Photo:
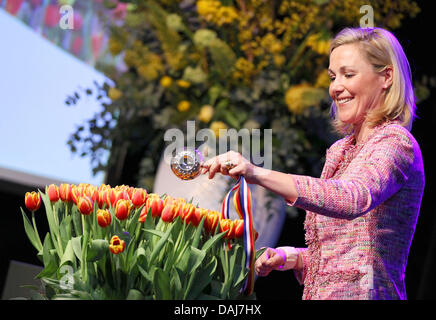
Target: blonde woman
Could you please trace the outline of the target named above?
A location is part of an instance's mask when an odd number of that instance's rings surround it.
[[[278,248],[268,248],[255,264],[255,270],[259,276],[265,276],[274,270],[292,270],[300,283],[304,284],[303,299],[406,299],[405,274],[410,245],[414,234],[424,188],[424,173],[422,155],[418,144],[410,132],[415,113],[415,104],[409,64],[401,46],[392,33],[380,28],[345,28],[332,41],[330,51],[330,63],[328,69],[331,79],[329,93],[332,99],[333,125],[344,137],[332,145],[327,151],[325,164],[320,178],[282,173],[255,166],[236,152],[227,152],[203,163],[203,173],[212,178],[217,172],[234,177],[243,175],[248,182],[260,185],[283,197],[289,205],[306,210],[305,235],[307,248],[282,247]]]

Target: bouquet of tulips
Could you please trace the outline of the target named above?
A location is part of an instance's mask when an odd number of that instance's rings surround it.
[[[143,189],[123,185],[114,187],[104,184],[99,187],[87,184],[46,185],[45,192],[28,192],[25,196],[25,206],[31,213],[31,221],[21,207],[26,234],[45,268],[37,276],[45,286],[34,297],[46,299],[236,299],[247,298],[241,290],[248,271],[245,265],[245,255],[243,247],[244,220],[222,219],[219,212],[201,208],[184,199],[150,193]],[[41,239],[35,221],[35,214],[43,201],[50,231]]]

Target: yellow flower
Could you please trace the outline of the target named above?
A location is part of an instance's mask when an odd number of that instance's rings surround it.
[[[190,109],[190,102],[185,100],[184,100],[180,102],[179,103],[177,106],[178,111],[180,112],[184,112]]]
[[[220,135],[219,130],[222,129],[227,129],[228,127],[224,122],[220,121],[215,121],[211,123],[210,128],[214,133],[216,137],[219,137]]]
[[[177,85],[182,88],[189,88],[190,86],[190,82],[189,82],[181,79],[177,81]]]
[[[283,55],[277,54],[276,53],[273,57],[274,64],[278,67],[280,67],[284,64],[286,59]]]
[[[122,94],[122,92],[118,89],[114,87],[110,87],[108,91],[108,97],[113,101],[117,100],[117,99],[121,98]]]
[[[199,0],[197,3],[197,10],[198,14],[208,21],[211,21],[216,15],[218,10],[221,6],[221,5],[220,1],[214,0]]]
[[[208,123],[211,119],[214,113],[214,108],[210,105],[204,105],[200,110],[198,117],[199,120],[205,123]]]
[[[115,39],[114,38],[110,38],[108,42],[108,47],[111,54],[115,56],[119,54],[122,51],[123,47],[121,43]]]
[[[238,19],[238,14],[235,9],[236,8],[225,6],[223,6],[218,9],[216,20],[217,20],[217,24],[220,26],[224,24],[229,24],[233,22],[234,20]]]
[[[168,76],[163,76],[160,81],[160,85],[165,88],[167,88],[171,86],[172,82],[172,78]]]
[[[315,83],[315,87],[318,88],[328,88],[330,85],[330,78],[328,74],[327,70],[323,70],[318,76]]]
[[[145,64],[144,65],[140,65],[137,69],[138,74],[144,78],[149,81],[151,81],[157,78],[158,76],[158,72],[155,67],[152,66],[154,65]]]
[[[289,111],[295,114],[301,114],[306,108],[319,105],[320,101],[325,97],[325,89],[315,88],[307,84],[301,84],[290,87],[285,94],[285,101],[288,107]]]

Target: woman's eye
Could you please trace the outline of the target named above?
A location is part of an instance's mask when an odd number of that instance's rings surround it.
[[[346,79],[347,78],[350,78],[354,76],[354,74],[345,74]]]

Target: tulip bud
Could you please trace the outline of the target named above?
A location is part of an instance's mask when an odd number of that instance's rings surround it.
[[[146,204],[147,208],[151,208],[151,211],[152,215],[154,218],[160,216],[162,212],[164,205],[164,203],[162,199],[158,196],[155,196],[147,198]]]
[[[88,196],[84,196],[80,198],[79,199],[77,205],[79,212],[84,215],[88,215],[92,213],[93,211],[93,203],[92,199]]]
[[[64,202],[72,202],[73,200],[72,190],[72,186],[69,184],[61,184],[59,188],[59,195],[60,199]]]
[[[193,217],[193,216],[195,212],[195,206],[189,203],[183,203],[181,206],[180,213],[180,217],[187,223],[189,223]]]
[[[165,222],[171,222],[174,220],[175,216],[175,211],[177,207],[177,204],[173,202],[168,202],[164,207],[161,214],[161,219]]]
[[[240,219],[234,221],[235,227],[235,229],[234,234],[235,238],[239,238],[243,237],[244,233],[244,220]]]
[[[232,239],[230,238],[234,238],[234,228],[235,226],[233,222],[229,219],[221,219],[219,222],[220,233],[221,232],[227,232],[225,236],[225,238]]]
[[[106,202],[108,207],[111,206],[113,207],[114,206],[116,202],[115,203],[116,197],[116,193],[114,189],[113,188],[109,188],[106,193],[107,197]]]
[[[81,197],[83,197],[83,186],[81,185],[77,186],[73,185],[72,188],[72,199],[74,203],[74,204],[78,205],[78,202]]]
[[[109,247],[110,251],[114,254],[118,254],[123,252],[125,248],[125,241],[121,240],[118,236],[113,236],[110,241]]]
[[[130,213],[132,205],[130,200],[121,199],[116,202],[115,211],[115,215],[119,220],[123,220],[127,219]]]
[[[96,200],[99,208],[102,209],[105,204],[107,205],[107,190],[100,190],[98,193]]]
[[[101,209],[98,209],[96,214],[97,216],[97,221],[100,226],[104,228],[110,225],[111,223],[111,216],[110,212],[106,209],[105,210]]]
[[[141,207],[146,201],[147,199],[147,193],[145,189],[141,188],[135,188],[132,194],[131,200],[134,207],[137,208]]]
[[[58,201],[60,197],[59,193],[59,189],[56,185],[52,184],[48,185],[50,186],[46,186],[46,193],[48,196],[50,201],[52,202],[56,202]]]
[[[39,209],[41,202],[41,195],[39,194],[34,191],[30,192],[26,192],[25,197],[25,205],[27,209],[33,212]]]
[[[220,216],[219,213],[215,211],[209,211],[207,214],[205,222],[205,227],[208,232],[212,234],[214,233],[218,224],[220,219],[219,220]]]

